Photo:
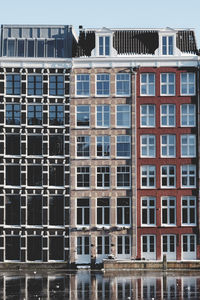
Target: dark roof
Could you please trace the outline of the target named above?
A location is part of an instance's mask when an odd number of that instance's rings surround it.
[[[117,51],[118,54],[153,54],[158,47],[158,30],[114,30],[113,42],[113,46]],[[176,44],[178,48],[179,48],[181,52],[190,53],[198,53],[195,38],[194,31],[190,30],[178,30],[176,36]],[[81,29],[80,31],[78,44],[76,56],[91,56],[91,52],[95,47],[95,30],[87,30]]]

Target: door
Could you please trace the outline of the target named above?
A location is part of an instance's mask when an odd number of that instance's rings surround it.
[[[162,238],[162,255],[166,255],[167,260],[176,260],[176,236],[174,235],[163,235]]]
[[[145,235],[143,236],[142,237],[142,249],[141,258],[144,258],[148,260],[156,260],[156,236],[154,235]]]
[[[79,264],[89,264],[90,262],[90,237],[88,236],[81,236],[77,237],[77,248],[76,263]]]
[[[122,236],[118,236],[117,239],[117,259],[130,259],[131,257],[131,240],[130,236],[126,235]]]
[[[96,261],[97,263],[101,263],[103,260],[104,259],[108,258],[108,257],[110,253],[110,240],[109,236],[98,236],[97,239],[97,248]]]
[[[187,234],[189,235],[182,235],[182,259],[185,260],[195,260],[196,258],[196,236],[191,234]]]

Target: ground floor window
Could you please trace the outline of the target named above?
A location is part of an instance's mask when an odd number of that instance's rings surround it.
[[[49,260],[53,260],[62,261],[64,260],[64,237],[62,236],[50,236],[49,239]]]
[[[28,236],[27,239],[27,261],[41,261],[42,259],[42,237],[40,236]]]

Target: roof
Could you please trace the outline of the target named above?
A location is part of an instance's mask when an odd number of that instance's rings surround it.
[[[118,54],[126,54],[124,55],[133,54],[153,54],[158,47],[159,37],[159,29],[112,29],[113,35],[113,46],[117,51]],[[198,52],[195,37],[194,30],[190,29],[176,29],[176,44],[180,51],[184,53],[192,53],[197,54]],[[95,29],[82,29],[81,27],[80,31],[78,44],[76,56],[91,56],[91,52],[95,47]]]

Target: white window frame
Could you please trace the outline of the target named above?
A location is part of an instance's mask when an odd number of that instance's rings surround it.
[[[110,105],[97,105],[96,108],[96,127],[99,128],[109,128],[110,126]],[[105,125],[105,114],[108,113],[109,115],[109,124],[107,125]],[[98,125],[98,121],[97,116],[99,114],[101,114],[102,120],[102,125]],[[105,112],[105,107],[108,107],[109,108],[108,112]],[[101,111],[99,112],[98,113],[98,108],[101,107]]]
[[[108,135],[103,135],[101,136],[96,136],[96,155],[97,159],[109,159],[110,157],[110,153],[111,149],[110,144],[111,146],[110,141],[110,136]],[[98,155],[98,143],[100,144],[101,142],[102,150],[102,155]],[[109,152],[109,155],[105,155],[106,151],[105,150],[106,147],[108,149],[107,152]],[[104,140],[106,139],[104,138],[108,138],[108,142]],[[101,138],[101,141],[98,141],[98,139],[100,140]]]
[[[116,237],[116,255],[120,260],[120,258],[124,259],[128,258],[126,259],[130,258],[131,254],[131,235],[119,235],[117,236]],[[121,245],[122,249],[122,253],[118,253],[118,248],[120,244],[119,243],[119,238],[122,238],[122,243]],[[130,252],[126,253],[126,248],[128,246],[129,251]],[[126,243],[126,238],[128,239],[128,243]]]
[[[97,166],[96,169],[96,188],[99,189],[110,189],[111,181],[111,170],[110,166],[106,166],[102,165],[103,166]],[[100,186],[98,186],[98,178],[97,180],[98,175],[101,175],[102,177],[102,185]],[[109,176],[109,185],[104,186],[106,182],[105,177],[108,173]],[[105,169],[105,173],[103,170],[104,169],[108,168],[109,168],[109,172],[107,172]],[[98,172],[98,168],[100,168],[100,172]]]
[[[183,234],[181,237],[182,260],[194,260],[196,259],[197,245],[197,239],[196,234]],[[187,250],[185,252],[184,249],[184,239],[186,236],[186,246]],[[194,247],[194,251],[190,249],[192,248],[190,247]],[[193,239],[192,245],[191,243],[191,239]]]
[[[116,85],[116,96],[123,97],[129,97],[131,93],[130,92],[130,73],[117,73],[115,77]],[[122,88],[121,87],[121,91],[119,94],[118,87],[118,83],[121,82]],[[128,92],[126,92],[126,83],[128,86]],[[127,78],[122,78],[125,77],[126,77],[127,75]],[[120,79],[117,77],[121,77]]]
[[[182,104],[181,107],[181,127],[196,127],[196,105],[194,104]],[[193,107],[194,111],[194,113],[190,113],[190,108]],[[186,108],[186,113],[183,113],[183,109],[184,105]],[[183,124],[183,118],[186,118],[186,124]],[[190,119],[193,118],[193,124],[190,124]]]
[[[160,140],[161,148],[161,157],[167,157],[172,158],[176,157],[176,135],[168,134],[164,135],[161,135],[161,142]],[[166,143],[163,142],[163,138],[166,138]],[[172,149],[174,153],[172,154],[170,154],[170,152]],[[165,149],[166,155],[162,153]],[[172,141],[169,140],[172,139],[173,137],[173,144]]]
[[[131,224],[131,209],[130,198],[126,197],[119,197],[117,198],[116,213],[116,224],[119,226],[130,226]],[[118,200],[121,199],[119,200],[123,199],[123,198],[127,200],[128,200],[129,204],[127,205],[118,205]],[[118,213],[117,212],[119,208],[122,212],[121,211],[122,219],[122,224],[120,223],[118,223],[117,216]],[[126,223],[125,222],[126,208],[127,210],[128,208],[129,214],[129,221],[130,222]]]
[[[98,54],[100,57],[103,56],[110,56],[111,54],[111,35],[109,34],[105,35],[98,35]],[[101,50],[100,52],[100,39],[101,37],[103,42],[102,49],[102,54],[100,54]],[[106,40],[108,37],[108,48],[106,45]],[[108,50],[108,54],[107,52]],[[109,49],[106,49],[107,48]]]
[[[153,128],[155,127],[156,119],[156,112],[155,114],[156,108],[154,104],[144,104],[146,105],[141,105],[140,108],[140,127],[149,128]],[[147,121],[147,125],[143,125],[142,122],[142,118],[145,118]],[[143,106],[144,108],[145,106],[147,111],[146,114],[143,114],[142,111]],[[153,114],[150,114],[150,107],[153,107],[154,111]],[[152,125],[151,126],[150,121],[153,117],[154,121],[154,124]]]
[[[162,55],[174,55],[174,37],[175,39],[174,35],[163,35],[162,38]],[[164,51],[164,47],[163,38],[166,38],[166,48]],[[170,45],[169,39],[172,38],[172,45]]]
[[[76,168],[76,189],[82,189],[80,190],[85,189],[90,189],[90,172],[91,174],[90,166],[84,166],[80,165],[82,166],[77,166]],[[81,187],[77,185],[78,184],[77,179],[78,174],[82,174],[83,177],[84,175],[85,174],[89,174],[89,185],[85,187],[83,186],[81,186]],[[84,173],[82,172],[78,172],[78,168],[89,168],[89,172],[84,172]]]
[[[194,72],[189,72],[185,73],[184,71],[184,73],[182,72],[180,76],[181,77],[180,84],[180,91],[181,95],[196,95],[196,77]],[[185,86],[187,91],[185,92],[183,92],[183,85]],[[186,76],[186,80],[184,83],[183,80],[183,76]],[[190,92],[190,89],[192,85],[193,92]],[[191,75],[192,76],[193,77],[191,82],[190,80]]]
[[[91,119],[90,112],[90,105],[86,105],[88,104],[84,105],[77,105],[76,108],[76,122],[75,127],[78,128],[90,128],[91,124]],[[77,125],[77,117],[78,113],[82,113],[80,112],[78,112],[78,108],[81,107],[83,107],[84,106],[89,108],[88,110],[89,114],[89,126],[81,126]]]
[[[140,95],[143,96],[155,96],[155,73],[141,73],[140,76]],[[146,93],[144,93],[143,94],[142,89],[144,86],[146,90]],[[151,82],[150,80],[150,76],[152,76],[153,74],[153,81]],[[150,92],[151,88],[153,88],[153,92]],[[143,79],[144,77],[145,81],[143,83]]]
[[[172,261],[176,260],[176,235],[174,234],[165,234],[163,235],[162,236],[162,240],[161,238],[162,246],[162,256],[166,254],[167,260],[171,260]],[[166,243],[164,245],[164,239],[166,239]],[[164,246],[166,246],[166,251],[164,251]],[[172,250],[173,248],[173,252]]]
[[[161,114],[160,122],[160,126],[163,127],[175,127],[176,125],[176,105],[174,104],[162,104],[160,107],[160,116]],[[173,107],[174,108],[174,112],[172,114],[170,111],[170,107]],[[173,118],[174,121],[173,124],[170,124],[170,118]],[[166,118],[166,124],[163,124],[163,119]],[[166,113],[163,112],[163,110],[166,106]]]
[[[142,165],[141,168],[140,172],[141,174],[141,188],[144,189],[154,189],[156,186],[156,166],[154,165]],[[147,184],[146,186],[142,184],[142,179],[145,178],[146,178]],[[152,178],[154,182],[154,185],[150,185],[150,179]],[[143,171],[147,173],[146,174],[144,177],[142,173]],[[153,172],[154,174],[150,176],[150,172]]]
[[[82,197],[80,197],[76,199],[76,226],[79,227],[89,227],[91,222],[91,206],[90,208],[91,203],[90,199],[86,197],[80,198]],[[79,206],[78,204],[78,200],[88,200],[89,204],[88,206],[84,205],[86,206]],[[82,220],[82,224],[78,224],[78,215],[77,211],[79,207],[81,210]],[[89,224],[85,224],[84,222],[86,211],[88,208],[89,216]]]
[[[161,73],[160,78],[160,95],[163,96],[175,96],[176,90],[176,78],[175,73]],[[162,87],[163,87],[166,86],[166,93],[163,93],[162,91]],[[173,87],[174,91],[172,94],[169,90],[172,85]],[[170,82],[169,77],[170,79],[170,75],[173,75],[173,82]],[[163,76],[166,75],[166,81],[163,81]]]
[[[196,135],[192,134],[183,134],[185,135],[181,135],[181,157],[196,157]],[[186,139],[186,143],[183,144],[184,141],[182,140]],[[185,154],[183,153],[184,151],[183,152],[184,148],[186,153]]]
[[[140,156],[143,157],[148,157],[155,158],[156,154],[156,136],[154,135],[141,135],[140,138]],[[150,155],[150,149],[153,148],[152,153],[154,154]],[[143,143],[143,140],[146,139],[146,143]],[[146,152],[146,154],[143,154],[144,149]],[[150,143],[152,139],[153,143]]]
[[[148,196],[143,196],[145,197],[141,197],[141,226],[144,227],[155,227],[156,225],[156,197]],[[143,223],[143,211],[146,211],[147,221],[147,223]],[[151,213],[153,213],[153,217],[154,221],[152,224],[150,221],[151,217]],[[146,205],[143,205],[143,201],[146,201]]]
[[[104,227],[108,226],[109,228],[110,224],[110,215],[111,209],[110,202],[110,198],[106,197],[101,197],[103,198],[97,198],[96,205],[96,213],[97,211],[96,218],[96,226],[99,227]],[[108,205],[98,205],[98,200],[101,200],[99,199],[104,199],[108,200]],[[97,221],[99,220],[97,218],[98,214],[98,210],[101,210],[102,214],[101,213],[102,219],[102,221],[99,225]],[[109,223],[105,223],[105,219],[106,211],[108,208],[108,213]]]
[[[176,197],[172,196],[164,196],[162,197],[161,198],[161,225],[167,227],[176,226]],[[163,219],[164,209],[166,212],[167,222],[165,223],[164,224]],[[172,211],[173,211],[174,217],[174,221],[172,224],[170,220]],[[163,205],[163,201],[167,201],[167,205]],[[170,202],[171,200],[174,201],[174,205],[173,206]]]
[[[76,83],[75,81],[76,87],[76,97],[89,97],[90,95],[90,74],[76,74]],[[81,83],[81,93],[78,92],[78,83]],[[85,92],[85,83],[88,83],[88,92]],[[78,78],[79,76],[80,78],[80,79]]]
[[[110,236],[108,235],[101,235],[96,237],[96,257],[97,261],[101,261],[106,258],[110,255],[110,249],[111,251],[110,247],[111,245],[110,240]],[[98,253],[99,248],[101,248],[101,252],[103,253]],[[108,253],[106,253],[107,251],[106,252],[106,247],[108,247]],[[99,245],[99,238],[101,238],[101,242]],[[108,245],[107,243],[108,240]]]
[[[186,165],[182,165],[181,168],[181,187],[184,188],[196,188],[196,165],[188,164]],[[185,185],[183,185],[183,177],[186,178],[187,182],[187,184]],[[193,178],[194,180],[194,185],[191,185],[190,183],[190,179]],[[183,171],[187,173],[183,174]],[[190,173],[192,172],[193,174]]]
[[[130,128],[131,126],[131,106],[127,104],[119,104],[121,105],[117,105],[116,108],[116,127],[119,128]],[[125,113],[125,120],[129,121],[128,122],[128,124],[126,125],[118,125],[118,115],[121,114],[122,114]],[[121,109],[125,108],[125,111],[119,111],[117,110],[121,108]],[[128,113],[128,118],[127,116]]]
[[[99,73],[97,74],[96,75],[96,97],[109,97],[110,95],[110,74],[106,73]],[[101,89],[102,93],[98,93],[98,89],[97,86],[98,82],[101,82],[102,87]],[[109,84],[108,92],[106,94],[105,90],[106,91],[104,87],[104,85],[107,81]],[[104,78],[108,76],[108,79]],[[98,80],[99,75],[100,77]]]
[[[161,168],[161,188],[165,188],[163,189],[169,188],[167,189],[171,188],[175,188],[176,186],[176,165],[162,165]],[[167,184],[165,185],[164,186],[162,180],[165,179],[166,177],[166,180]],[[174,173],[172,174],[170,174],[170,169],[173,169],[174,171]],[[170,180],[173,179],[174,184],[172,185],[170,184]],[[164,168],[166,170],[166,174],[164,173],[163,172]]]
[[[86,159],[90,157],[90,136],[86,135],[82,136],[84,135],[79,135],[81,136],[76,136],[76,157],[79,159]],[[78,154],[78,145],[82,145],[82,146],[88,142],[86,141],[87,142],[83,141],[85,142],[81,141],[78,141],[79,138],[88,138],[89,148],[89,154],[88,156],[84,155],[80,156]],[[83,149],[81,152],[82,153],[84,153]]]
[[[182,219],[181,217],[182,225],[183,226],[196,226],[196,218],[197,220],[196,213],[196,197],[194,196],[182,196],[181,199],[181,207],[182,207],[181,211]],[[186,214],[186,216],[187,222],[184,222],[183,218],[183,210],[185,210]],[[192,212],[194,216],[194,222],[191,222],[191,216]],[[187,204],[183,204],[183,201],[187,202],[185,203]],[[191,202],[191,200],[194,203],[193,205]]]
[[[130,189],[131,187],[131,167],[127,165],[119,165],[115,168],[117,168],[117,172],[116,177],[117,175],[116,182],[116,188],[119,189]],[[122,176],[123,178],[123,184],[122,186],[118,186],[118,175],[120,175],[120,174],[124,176]],[[127,175],[128,173],[129,179],[129,185],[125,185],[124,179],[125,175]],[[119,167],[119,171],[118,169]],[[125,168],[125,172],[124,170]]]
[[[129,135],[120,135],[116,136],[116,158],[121,158],[119,159],[125,158],[127,159],[131,157],[131,136]],[[129,145],[129,149],[130,147],[129,151],[130,151],[129,155],[119,155],[118,152],[117,148],[119,144]],[[125,151],[121,151],[119,152],[124,154]],[[126,152],[128,152],[127,150]]]

